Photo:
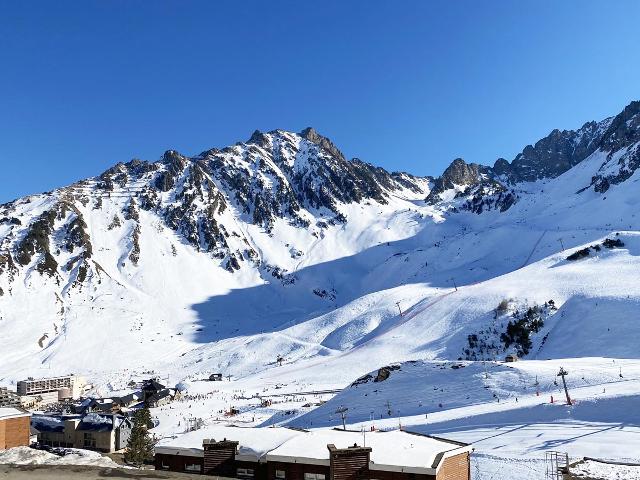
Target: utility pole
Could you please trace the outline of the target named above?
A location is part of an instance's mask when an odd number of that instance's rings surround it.
[[[343,406],[341,406],[341,407],[337,409],[335,413],[340,414],[341,416],[343,426],[343,430],[346,430],[346,413],[348,410],[348,408]]]
[[[571,401],[565,379],[566,375],[568,375],[568,372],[561,367],[560,366],[560,370],[557,376],[561,376],[563,384],[567,402],[568,405],[572,405],[572,401]]]
[[[484,372],[484,376],[486,380],[488,378],[488,374],[487,370],[486,361],[483,353],[482,365],[483,363]]]
[[[453,284],[455,291],[459,290],[457,288],[457,286],[455,280],[456,279],[452,277],[451,280]]]
[[[559,238],[558,241],[560,242],[562,250],[563,251],[565,250],[564,247],[563,243],[562,238]]]
[[[400,306],[400,301],[398,301],[397,303],[396,301],[397,308],[398,306],[400,316],[403,316],[403,313]]]

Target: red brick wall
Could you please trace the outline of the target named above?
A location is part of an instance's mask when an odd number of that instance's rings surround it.
[[[456,455],[444,459],[443,464],[437,475],[437,480],[470,480],[470,472],[469,453],[464,453]]]
[[[29,446],[30,428],[30,416],[23,416],[25,417],[12,418],[0,420],[0,449],[12,448],[18,446]]]

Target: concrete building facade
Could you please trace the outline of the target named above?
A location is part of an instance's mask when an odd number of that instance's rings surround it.
[[[84,391],[86,385],[86,381],[83,377],[72,375],[55,377],[38,379],[28,378],[17,383],[17,391],[18,395],[31,396],[42,396],[44,400],[51,400],[51,402],[57,402],[60,395],[65,398],[71,398],[75,399],[79,398]]]
[[[131,432],[132,424],[128,419],[119,415],[106,415],[91,413],[83,416],[56,417],[41,415],[34,415],[32,421],[33,427],[38,430],[38,442],[44,445],[55,447],[78,448],[94,450],[104,452],[112,452],[119,451],[125,448]]]

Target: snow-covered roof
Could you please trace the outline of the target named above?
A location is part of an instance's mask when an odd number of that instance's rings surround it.
[[[374,432],[366,432],[365,436],[360,432],[329,429],[306,431],[283,428],[252,428],[211,426],[175,437],[161,440],[156,447],[156,453],[191,456],[203,456],[202,444],[205,439],[219,441],[226,440],[239,442],[237,460],[257,461],[265,457],[267,461],[293,462],[324,465],[329,465],[329,454],[328,445],[332,444],[340,450],[354,445],[371,447],[370,466],[372,470],[400,471],[410,473],[434,474],[438,469],[443,458],[460,453],[471,451],[471,447],[466,444],[404,431]]]
[[[378,431],[365,433],[352,431],[332,430],[314,430],[285,443],[267,454],[267,460],[289,462],[293,459],[297,462],[313,464],[329,465],[329,454],[328,445],[332,444],[339,449],[344,449],[355,445],[371,447],[370,462],[370,469],[375,470],[398,471],[413,473],[432,474],[436,472],[443,458],[456,454],[471,450],[470,446],[465,444],[399,430],[384,432]]]
[[[10,419],[11,418],[16,418],[26,416],[30,416],[29,413],[16,408],[10,407],[0,407],[0,420]]]
[[[40,431],[53,432],[62,432],[64,429],[64,421],[62,417],[51,416],[47,415],[33,415],[31,419],[31,425]]]
[[[252,428],[217,426],[210,426],[194,431],[185,433],[174,438],[166,438],[160,441],[156,447],[156,453],[168,453],[190,455],[189,451],[193,452],[192,456],[201,456],[194,453],[201,453],[203,440],[208,439],[218,441],[226,440],[239,441],[237,458],[253,461],[257,461],[267,453],[281,445],[285,442],[301,435],[302,431],[285,428]]]

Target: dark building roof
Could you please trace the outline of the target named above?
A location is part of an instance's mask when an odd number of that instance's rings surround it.
[[[143,384],[142,389],[146,391],[157,391],[155,392],[162,390],[166,388],[163,384],[159,383],[157,379],[154,378],[150,379],[144,380]]]
[[[85,431],[96,431],[100,432],[111,431],[119,428],[124,424],[128,426],[130,425],[129,420],[122,416],[118,415],[103,415],[95,413],[91,413],[84,416],[79,423],[78,430]]]
[[[175,394],[173,390],[171,389],[166,388],[162,390],[155,393],[148,398],[147,401],[152,404],[166,398],[171,398],[176,395]]]

